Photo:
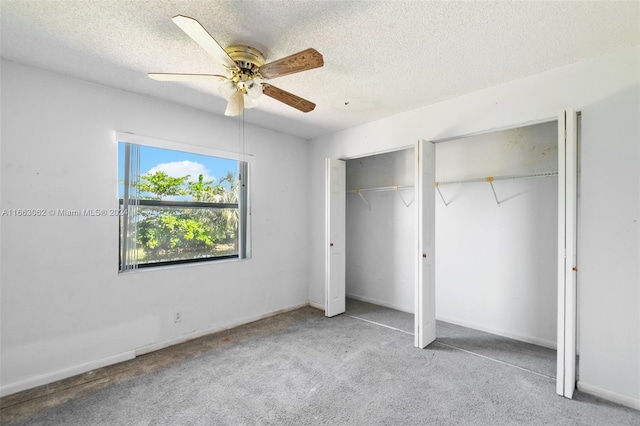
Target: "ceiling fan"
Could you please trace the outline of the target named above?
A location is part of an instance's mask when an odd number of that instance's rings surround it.
[[[229,101],[224,115],[231,116],[241,115],[244,109],[257,106],[256,99],[263,94],[284,103],[305,113],[315,109],[314,103],[264,82],[266,80],[316,68],[322,67],[324,63],[322,55],[314,49],[310,48],[281,59],[265,64],[264,56],[260,51],[250,46],[240,45],[235,45],[224,48],[216,41],[198,21],[193,18],[181,15],[172,18],[174,23],[227,69],[229,75],[169,73],[148,73],[149,78],[161,81],[221,82],[220,91]]]

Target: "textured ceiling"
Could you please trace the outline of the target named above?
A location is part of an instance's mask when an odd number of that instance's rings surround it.
[[[593,57],[640,44],[640,2],[438,2],[414,1],[195,1],[93,0],[71,1],[1,0],[1,54],[5,59],[58,72],[119,89],[163,99],[222,115],[226,104],[214,84],[160,82],[149,79],[146,72],[222,73],[211,57],[170,20],[178,14],[194,17],[223,45],[248,44],[261,50],[269,62],[313,46],[324,55],[325,67],[270,80],[272,84],[317,103],[315,111],[305,114],[263,95],[258,108],[245,111],[245,121],[290,134],[311,138]]]

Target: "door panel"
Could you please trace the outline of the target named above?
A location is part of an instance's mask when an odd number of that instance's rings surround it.
[[[435,147],[431,142],[417,141],[415,149],[415,196],[417,217],[416,240],[415,245],[416,249],[415,308],[415,346],[423,348],[435,340],[435,204]]]
[[[558,313],[557,336],[557,369],[556,390],[558,394],[572,399],[575,388],[576,341],[576,289],[577,267],[576,263],[577,229],[577,143],[576,113],[571,109],[560,111],[558,119],[558,251]]]
[[[346,280],[345,252],[346,216],[346,163],[341,160],[326,158],[325,195],[326,195],[325,212],[325,316],[331,317],[345,312]]]

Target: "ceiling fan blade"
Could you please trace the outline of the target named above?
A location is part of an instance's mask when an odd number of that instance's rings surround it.
[[[183,15],[178,15],[171,19],[178,26],[197,43],[221,64],[234,69],[237,68],[237,65],[224,49],[208,32],[197,20]]]
[[[273,62],[264,65],[259,68],[259,72],[263,77],[267,79],[279,77],[320,67],[324,64],[322,55],[313,48],[310,48],[305,50]]]
[[[283,90],[266,83],[262,83],[263,94],[273,98],[305,113],[309,112],[314,110],[316,106],[315,104],[307,100]]]
[[[159,81],[176,81],[199,82],[218,82],[221,80],[226,80],[229,78],[222,75],[200,74],[193,74],[171,73],[148,73],[148,76],[152,79]]]

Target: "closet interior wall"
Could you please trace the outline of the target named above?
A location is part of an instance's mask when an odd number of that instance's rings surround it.
[[[436,315],[441,320],[549,347],[556,348],[557,298],[557,242],[558,176],[500,179],[496,177],[557,172],[557,121],[453,140],[436,144],[436,182],[470,180],[474,182],[438,185],[442,198],[436,193]]]
[[[414,194],[414,148],[348,160],[346,164],[346,293],[348,297],[410,313],[414,312],[414,253],[415,207],[413,202]]]

